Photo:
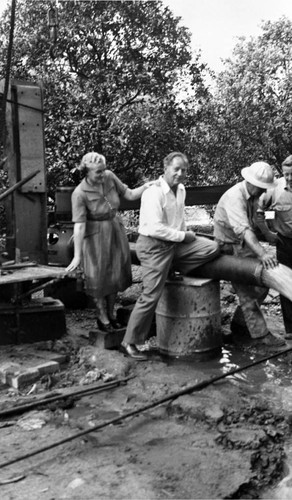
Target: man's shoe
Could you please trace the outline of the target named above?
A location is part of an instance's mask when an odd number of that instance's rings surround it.
[[[269,332],[267,335],[258,339],[257,338],[257,343],[267,345],[265,346],[272,347],[280,347],[286,345],[285,339],[279,335]]]
[[[292,340],[292,333],[285,333],[284,336],[285,339],[288,340]]]
[[[138,361],[144,361],[148,360],[148,359],[147,355],[138,350],[136,346],[133,344],[128,344],[124,343],[126,344],[121,344],[121,351],[128,356]]]

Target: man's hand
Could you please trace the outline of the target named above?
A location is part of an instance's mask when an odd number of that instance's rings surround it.
[[[260,257],[259,258],[262,263],[264,268],[266,269],[275,268],[278,264],[278,262],[276,258],[273,254],[267,253],[265,253]]]
[[[192,231],[186,231],[185,233],[185,237],[183,241],[185,243],[189,243],[195,241],[196,237],[196,234]]]

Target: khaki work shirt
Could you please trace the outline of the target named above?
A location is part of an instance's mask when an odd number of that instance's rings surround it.
[[[221,197],[217,205],[214,216],[214,233],[215,237],[219,242],[235,244],[243,244],[245,232],[249,229],[253,231],[256,225],[254,220],[255,214],[255,204],[257,204],[257,199],[251,197],[247,189],[246,181],[243,181],[229,188]]]

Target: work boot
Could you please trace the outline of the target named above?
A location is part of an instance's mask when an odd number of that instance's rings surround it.
[[[280,347],[286,345],[285,339],[281,336],[277,334],[272,334],[271,332],[267,332],[269,333],[263,337],[261,337],[257,339],[255,339],[257,344],[263,344],[269,347]]]

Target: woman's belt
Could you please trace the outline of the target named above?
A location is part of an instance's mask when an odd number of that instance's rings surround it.
[[[90,221],[100,221],[109,220],[113,219],[116,215],[116,213],[117,211],[113,209],[110,212],[102,214],[88,214],[87,216],[87,220]]]

